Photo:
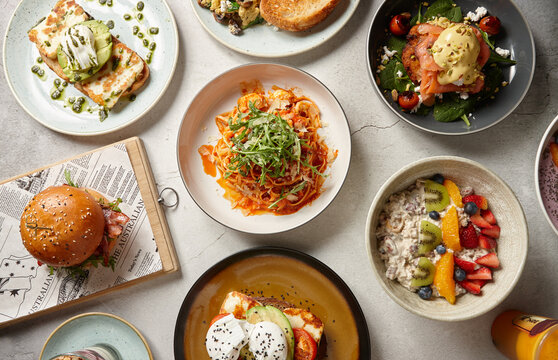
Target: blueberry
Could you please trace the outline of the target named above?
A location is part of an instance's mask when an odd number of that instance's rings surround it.
[[[441,255],[445,253],[446,252],[446,248],[442,245],[438,245],[435,250],[436,250],[437,253]]]
[[[461,281],[465,280],[466,276],[466,274],[464,270],[458,267],[456,267],[454,271],[454,274],[455,280],[460,281]]]
[[[466,214],[472,215],[476,214],[478,210],[478,206],[473,202],[467,202],[464,206],[464,210]]]
[[[442,175],[438,173],[438,174],[433,175],[431,178],[431,180],[441,184],[443,184],[444,180],[444,176],[442,176]]]
[[[427,300],[431,298],[432,294],[432,290],[430,286],[421,286],[418,292],[419,297],[424,300]]]
[[[439,220],[440,218],[440,214],[436,211],[431,211],[427,214],[434,220]]]

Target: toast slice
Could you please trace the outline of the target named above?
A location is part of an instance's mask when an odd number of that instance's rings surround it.
[[[112,41],[113,45],[111,58],[107,62],[95,75],[82,81],[73,83],[74,87],[90,98],[99,105],[111,109],[121,97],[133,93],[142,87],[149,77],[150,72],[147,64],[137,53],[130,49],[113,36]],[[59,0],[50,13],[28,32],[29,40],[35,43],[45,64],[61,78],[66,81],[71,82],[63,71],[57,59],[57,49],[67,29],[76,24],[92,19],[90,15],[85,12],[83,8],[73,0]]]
[[[261,16],[269,23],[285,30],[294,32],[306,30],[316,25],[325,19],[334,9],[341,0],[261,0],[260,5]]]

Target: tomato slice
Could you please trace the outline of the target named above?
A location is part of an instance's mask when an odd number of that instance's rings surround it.
[[[223,313],[225,314],[220,314],[216,316],[212,319],[210,323],[210,327],[217,321],[222,318],[230,314],[228,313]]]
[[[317,345],[315,341],[308,332],[301,328],[293,328],[294,335],[295,339],[295,343],[294,360],[314,360],[317,355]]]

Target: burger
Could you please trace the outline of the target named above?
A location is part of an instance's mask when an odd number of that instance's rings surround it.
[[[98,192],[88,189],[78,188],[69,180],[70,185],[52,186],[42,191],[32,198],[23,211],[20,223],[20,231],[23,244],[30,254],[38,260],[39,265],[45,264],[52,268],[64,268],[82,273],[86,267],[92,265],[96,267],[100,265],[114,268],[114,260],[109,254],[130,218],[121,212],[118,206],[121,200],[110,202]]]

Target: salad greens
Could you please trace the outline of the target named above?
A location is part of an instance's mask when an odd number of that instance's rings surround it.
[[[436,101],[433,107],[420,106],[414,114],[421,115],[427,115],[433,110],[434,119],[441,122],[450,122],[461,119],[470,127],[468,115],[479,105],[486,100],[493,98],[495,93],[499,92],[503,79],[501,66],[515,65],[516,61],[499,55],[494,50],[494,40],[485,32],[476,27],[481,33],[484,40],[491,49],[490,56],[483,70],[485,77],[485,86],[480,93],[462,97],[457,93],[444,93],[443,101]],[[398,51],[389,60],[382,62],[378,76],[380,85],[385,90],[395,90],[400,93],[407,90],[414,91],[416,86],[410,79],[403,65],[401,55],[403,50],[407,43],[404,37],[392,35],[388,40],[386,46],[391,51]],[[463,22],[463,16],[462,9],[451,0],[436,0],[427,8],[423,10],[423,2],[419,4],[418,12],[414,15],[410,21],[411,26],[429,21],[437,17],[445,17],[454,22]]]
[[[235,119],[229,117],[228,124],[235,135],[230,139],[232,143],[229,147],[234,156],[231,160],[224,177],[228,178],[234,171],[238,171],[242,176],[247,176],[255,166],[259,167],[259,184],[264,185],[268,175],[273,178],[284,176],[286,172],[293,162],[297,165],[297,174],[301,164],[305,165],[305,160],[302,156],[302,148],[307,145],[305,140],[300,138],[286,120],[279,116],[259,110],[250,101],[248,113],[238,113]]]

